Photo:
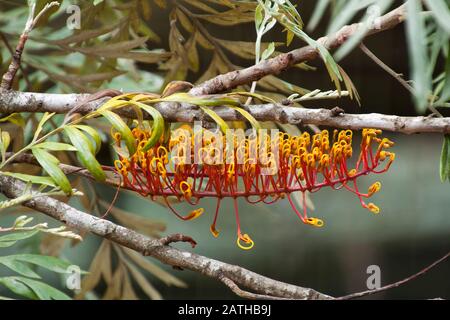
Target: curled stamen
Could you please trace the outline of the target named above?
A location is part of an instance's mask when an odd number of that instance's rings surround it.
[[[250,238],[248,234],[243,234],[245,235],[239,234],[236,242],[239,248],[243,249],[244,250],[248,250],[252,249],[254,245],[254,241]],[[241,241],[245,243],[247,245],[243,245],[241,242]]]
[[[368,190],[368,195],[369,197],[373,195],[373,194],[378,192],[381,188],[381,184],[380,182],[376,182],[370,186]]]
[[[164,139],[160,139],[153,147],[143,151],[153,133],[148,127],[139,125],[131,131],[136,140],[137,150],[131,156],[120,151],[121,135],[112,131],[113,139],[119,144],[117,150],[119,159],[114,162],[115,171],[121,176],[124,188],[133,190],[144,196],[165,199],[170,209],[183,220],[193,220],[203,213],[203,208],[194,210],[185,216],[180,215],[170,205],[166,199],[173,198],[195,205],[204,197],[216,197],[218,201],[210,231],[215,238],[220,234],[216,228],[221,198],[232,198],[234,203],[238,237],[237,242],[242,249],[250,249],[254,244],[249,235],[241,233],[237,203],[237,199],[244,198],[251,204],[260,203],[270,204],[285,198],[289,201],[294,212],[306,224],[321,228],[325,223],[320,219],[308,217],[305,196],[306,192],[314,193],[325,187],[330,187],[336,190],[345,189],[355,194],[363,207],[377,214],[381,210],[372,203],[366,204],[363,199],[371,196],[380,190],[381,185],[378,181],[370,186],[367,194],[360,193],[357,187],[357,179],[370,173],[382,173],[388,170],[395,158],[395,154],[387,150],[393,146],[393,142],[380,136],[381,130],[363,129],[361,147],[356,157],[356,165],[349,166],[351,157],[356,150],[352,145],[353,134],[351,130],[335,130],[332,136],[326,130],[314,135],[305,132],[297,136],[292,136],[286,133],[275,134],[275,140],[271,140],[271,134],[234,135],[231,140],[231,145],[226,137],[205,129],[196,132],[186,125],[189,134],[179,134],[176,130]],[[291,198],[295,192],[302,192],[302,213],[297,209]]]

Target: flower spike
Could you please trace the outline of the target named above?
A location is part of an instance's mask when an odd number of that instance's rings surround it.
[[[364,198],[369,198],[381,190],[381,183],[377,181],[370,186],[367,193],[361,193],[358,188],[357,181],[359,177],[372,173],[376,174],[387,172],[395,158],[395,154],[388,150],[395,144],[388,139],[380,137],[382,130],[372,129],[363,129],[361,142],[355,165],[349,166],[350,160],[354,155],[352,130],[335,130],[331,136],[326,130],[314,135],[304,132],[296,137],[283,132],[272,136],[266,133],[259,133],[247,136],[236,133],[230,137],[219,132],[215,132],[204,129],[197,131],[185,125],[155,142],[149,149],[149,142],[153,136],[151,130],[138,126],[131,131],[136,143],[136,152],[131,155],[121,151],[121,135],[117,132],[112,132],[119,158],[114,164],[115,171],[121,176],[124,188],[135,191],[144,196],[155,198],[163,197],[170,210],[183,220],[193,220],[203,213],[203,208],[194,210],[186,216],[181,215],[166,201],[170,197],[196,205],[203,198],[217,198],[217,205],[210,231],[215,238],[220,234],[216,227],[222,198],[231,198],[234,204],[237,229],[237,245],[246,251],[254,246],[253,240],[241,230],[237,201],[238,198],[245,198],[250,204],[260,203],[271,204],[281,199],[287,199],[293,210],[303,223],[317,227],[323,227],[324,223],[321,219],[308,217],[305,198],[306,192],[314,193],[325,187],[330,187],[336,190],[345,189],[355,194],[363,207],[378,215],[380,208],[372,203],[365,204]],[[294,192],[302,193],[303,211],[299,211],[294,204],[291,197]]]

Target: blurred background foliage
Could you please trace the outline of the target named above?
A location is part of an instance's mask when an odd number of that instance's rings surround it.
[[[234,246],[234,220],[231,216],[231,203],[225,203],[220,223],[221,237],[215,240],[209,233],[210,218],[207,214],[192,222],[179,221],[161,206],[128,192],[123,192],[108,218],[152,237],[178,232],[193,236],[199,243],[196,252],[231,263],[235,263],[276,279],[314,288],[331,295],[340,295],[366,289],[367,267],[373,264],[381,266],[383,284],[397,280],[417,271],[446,252],[450,246],[449,186],[439,180],[439,158],[442,136],[421,134],[413,136],[393,135],[397,159],[389,173],[381,178],[383,189],[374,199],[381,205],[382,215],[374,216],[361,209],[356,198],[345,192],[323,190],[312,197],[316,215],[324,219],[326,226],[320,230],[303,227],[284,202],[256,207],[240,201],[242,220],[257,244],[251,252],[243,252]],[[256,1],[208,0],[201,1],[183,0],[133,1],[98,0],[94,1],[60,1],[61,7],[50,12],[31,35],[24,54],[22,67],[13,89],[24,91],[69,93],[74,92],[95,92],[105,87],[131,91],[160,92],[172,79],[199,83],[216,75],[251,65],[259,58],[254,46],[258,35],[255,19]],[[412,87],[411,93],[356,48],[358,35],[334,54],[335,60],[350,77],[361,97],[361,106],[349,98],[301,102],[304,107],[341,107],[349,113],[377,112],[400,115],[414,115],[435,112],[446,115],[450,94],[448,1],[424,1],[423,13],[420,1],[412,0],[408,8],[412,18],[407,24],[367,39],[365,43],[382,61],[404,77]],[[83,235],[84,241],[70,240],[57,235],[40,232],[1,251],[1,257],[19,252],[57,256],[91,272],[83,278],[82,289],[75,298],[153,298],[234,298],[233,294],[217,282],[190,272],[180,272],[95,237]],[[308,35],[315,39],[354,21],[373,23],[374,14],[383,14],[403,1],[293,0],[305,23]],[[278,76],[268,76],[258,82],[256,90],[279,101],[294,93],[303,95],[319,87],[323,91],[335,89],[322,62],[318,60],[307,64],[301,64]],[[0,0],[0,65],[3,74],[28,16],[26,1]],[[448,264],[437,268],[422,278],[402,287],[377,296],[386,298],[450,298]],[[71,201],[90,213],[103,215],[116,190],[76,178],[71,184],[89,196]],[[278,24],[263,34],[259,54],[272,56],[305,45],[301,39],[296,38],[287,46],[291,36]],[[27,115],[24,130],[17,130],[13,140],[14,151],[29,139],[38,120],[35,115]],[[0,225],[12,225],[19,214],[33,215],[38,223],[48,220],[21,207],[1,211]],[[105,140],[98,157],[100,163],[111,164],[111,151],[108,140],[109,126],[102,121],[94,123]],[[65,23],[71,15],[65,10],[75,4],[81,8],[81,29],[70,30]],[[39,268],[45,280],[68,294],[62,276]],[[21,164],[20,172],[36,174],[39,168]],[[63,163],[77,162],[69,154],[58,152]],[[214,204],[204,200],[205,213],[214,211]],[[15,124],[3,124],[2,130],[15,130]],[[41,8],[50,1],[37,0],[37,8]],[[0,275],[10,275],[0,265]],[[369,176],[366,180],[368,187],[373,179]],[[249,85],[237,90],[251,90]],[[0,287],[0,296],[7,295]]]

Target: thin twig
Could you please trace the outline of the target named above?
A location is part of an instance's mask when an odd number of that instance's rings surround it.
[[[24,30],[19,39],[18,43],[7,72],[3,76],[0,86],[0,90],[11,90],[14,79],[17,72],[20,67],[21,63],[21,59],[25,46],[27,40],[30,32],[34,29],[40,18],[50,9],[55,6],[59,6],[58,2],[54,1],[45,5],[45,7],[34,18],[36,5],[35,1],[31,5],[28,19]]]
[[[238,285],[249,289],[259,294],[296,299],[331,299],[331,297],[311,289],[285,283],[268,278],[241,267],[229,264],[190,252],[184,251],[163,244],[158,240],[149,238],[135,231],[116,224],[110,221],[102,219],[76,209],[67,204],[50,197],[43,196],[24,203],[28,207],[41,212],[64,223],[78,230],[89,232],[143,254],[151,256],[166,264],[193,271],[218,280],[220,274],[224,274]],[[26,184],[14,178],[0,175],[0,192],[10,198],[15,198],[21,195]]]
[[[447,254],[434,262],[430,265],[415,274],[408,277],[404,279],[388,285],[382,287],[378,289],[370,290],[365,291],[344,296],[336,298],[334,300],[346,300],[358,298],[374,294],[398,287],[413,280],[426,273],[430,270],[450,257],[450,251]]]
[[[7,38],[4,33],[0,31],[0,37],[4,43],[9,52],[10,52],[12,58],[14,56],[14,52]],[[25,70],[22,66],[23,65],[19,65],[19,67],[22,73],[24,79],[27,85],[29,91],[30,90],[32,89],[32,85]]]
[[[297,64],[318,58],[320,55],[317,49],[311,46],[305,47],[281,54],[273,58],[261,62],[245,69],[234,71],[219,75],[196,86],[189,92],[194,95],[200,95],[211,94],[230,90],[240,85],[251,83],[268,75],[277,74]],[[368,30],[366,36],[385,31],[398,25],[406,19],[406,6],[404,4],[379,18],[379,23]],[[344,44],[349,38],[364,26],[361,22],[356,24],[344,26],[336,33],[322,38],[317,41],[329,50],[337,48]]]
[[[373,61],[385,71],[390,75],[393,77],[404,87],[412,94],[414,94],[414,89],[403,77],[403,75],[396,72],[386,64],[380,59],[362,43],[360,45],[360,49]],[[436,115],[440,117],[444,116],[433,106],[434,100],[437,97],[432,97],[432,101],[429,104],[428,108]]]
[[[403,75],[396,72],[386,64],[380,59],[369,49],[363,44],[365,43],[361,43],[360,46],[361,51],[365,54],[374,62],[385,71],[399,82],[406,89],[411,93],[415,92],[414,91],[413,87],[403,78]]]

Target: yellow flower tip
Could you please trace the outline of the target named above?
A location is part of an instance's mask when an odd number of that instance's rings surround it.
[[[244,250],[249,250],[253,248],[254,244],[253,240],[247,234],[241,235],[243,234],[239,234],[236,241],[238,247]],[[244,246],[242,243],[242,242],[246,244]]]
[[[212,225],[210,227],[210,231],[215,238],[217,238],[219,235],[219,231],[214,227],[216,226]]]
[[[367,206],[367,207],[371,212],[375,214],[379,214],[380,212],[380,208],[374,204],[373,203],[369,203]]]
[[[196,209],[190,212],[189,215],[187,215],[185,219],[188,220],[193,220],[197,218],[201,215],[203,214],[204,210],[204,208],[199,208],[197,209]]]
[[[355,174],[356,176],[357,170],[355,169],[353,169],[349,171],[348,174],[349,177],[353,177]]]
[[[180,189],[183,195],[186,199],[190,199],[192,196],[192,192],[190,184],[185,181],[182,181],[180,184]]]
[[[381,188],[381,184],[380,182],[376,182],[370,186],[368,190],[368,195],[371,196],[375,193],[377,193]]]
[[[305,223],[316,227],[323,227],[324,225],[324,224],[323,220],[316,218],[310,217],[306,219],[305,218]]]

